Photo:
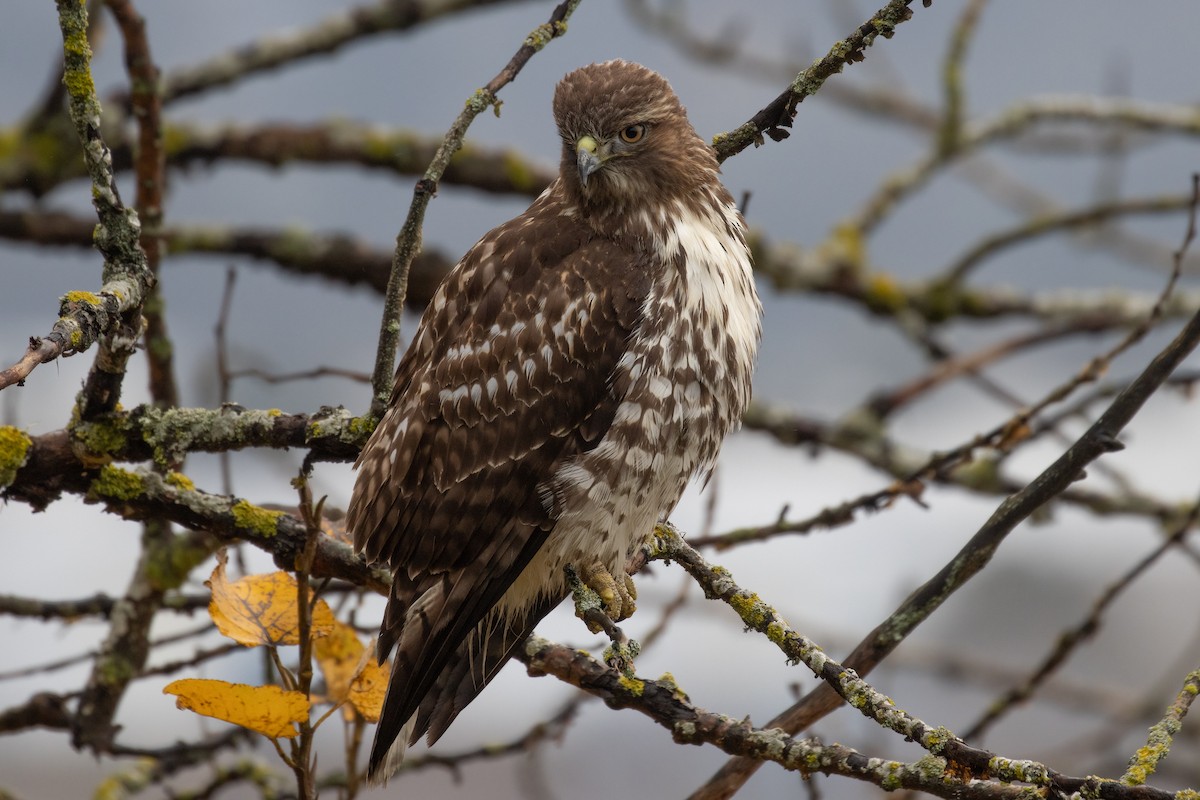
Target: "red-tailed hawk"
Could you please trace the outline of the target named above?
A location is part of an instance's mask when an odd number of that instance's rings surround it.
[[[675,506],[691,476],[712,469],[722,440],[747,406],[762,312],[753,282],[743,220],[721,180],[714,152],[695,132],[674,92],[661,76],[637,64],[616,60],[577,69],[558,83],[552,108],[563,145],[560,175],[525,213],[489,232],[467,253],[436,292],[398,368],[390,406],[359,458],[348,520],[357,549],[394,570],[394,583],[380,631],[378,659],[396,649],[391,678],[369,761],[368,777],[386,780],[406,745],[426,734],[431,744],[487,684],[538,622],[568,594],[563,567],[570,565],[605,599],[607,613],[618,621],[632,612],[634,595],[625,567],[628,555]]]

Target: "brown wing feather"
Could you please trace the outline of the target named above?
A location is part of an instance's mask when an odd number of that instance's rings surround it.
[[[356,544],[371,560],[388,562],[396,576],[380,634],[379,659],[397,647],[392,675],[371,758],[372,773],[409,717],[422,707],[414,740],[434,721],[437,735],[497,671],[513,647],[555,603],[532,610],[484,648],[477,627],[540,547],[554,525],[553,513],[541,501],[538,489],[565,459],[595,446],[611,423],[617,404],[610,387],[611,376],[637,325],[649,283],[649,271],[612,240],[592,239],[584,226],[558,213],[558,200],[553,191],[520,217],[490,232],[466,255],[437,293],[400,365],[390,408],[362,453],[348,520]],[[461,659],[480,649],[479,669],[462,671]],[[452,702],[450,709],[433,716],[438,697]]]

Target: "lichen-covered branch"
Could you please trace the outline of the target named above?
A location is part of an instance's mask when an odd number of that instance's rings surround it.
[[[90,70],[91,49],[87,37],[87,5],[67,0],[56,0],[64,45],[64,79],[69,99],[68,104],[92,183],[92,198],[100,223],[95,229],[94,243],[104,257],[102,287],[98,293],[70,292],[63,298],[59,319],[44,338],[32,338],[26,353],[18,363],[0,373],[0,389],[23,381],[36,366],[63,355],[85,350],[103,336],[116,332],[122,325],[125,316],[139,309],[153,278],[140,245],[140,225],[136,213],[122,204],[114,179],[110,153],[100,133],[100,108]]]
[[[1025,292],[1003,287],[971,288],[936,279],[902,281],[885,272],[867,270],[848,245],[840,240],[806,250],[792,243],[771,243],[759,236],[754,239],[755,268],[778,292],[820,294],[841,298],[881,317],[894,317],[900,312],[917,314],[931,323],[958,318],[975,319],[1026,317],[1062,324],[1083,323],[1094,326],[1127,327],[1145,318],[1155,300],[1143,291],[1074,289]],[[393,255],[345,234],[317,234],[304,231],[176,224],[163,229],[168,255],[199,253],[242,256],[271,261],[291,273],[318,276],[349,285],[366,284],[383,293],[386,287]],[[0,209],[0,238],[50,245],[89,246],[93,222],[64,212]],[[427,248],[417,255],[410,269],[406,305],[422,310],[453,263],[444,253]],[[1183,318],[1200,305],[1200,290],[1182,290],[1168,300],[1162,311],[1165,317]],[[1129,213],[1137,214],[1143,200],[1117,204]],[[1064,221],[1097,211],[1069,212],[1055,219]],[[1049,219],[1032,224],[1051,226],[1058,224]],[[1163,199],[1173,207],[1176,199]]]
[[[229,84],[264,71],[275,69],[312,57],[330,54],[347,45],[374,35],[405,30],[426,22],[471,8],[491,5],[508,0],[378,0],[374,4],[355,7],[331,16],[310,27],[265,37],[212,58],[201,64],[168,74],[163,80],[162,95],[167,102]]]
[[[978,21],[988,0],[970,0],[960,14],[950,39],[950,46],[942,66],[943,110],[937,133],[937,148],[943,152],[951,152],[957,148],[965,114],[964,107],[965,102],[962,75],[967,49],[978,27]]]
[[[1175,736],[1179,733],[1184,717],[1200,691],[1200,670],[1195,670],[1186,677],[1182,689],[1162,719],[1150,729],[1147,744],[1138,750],[1130,760],[1128,768],[1120,780],[1129,785],[1140,786],[1152,775],[1160,762],[1167,756]]]
[[[168,591],[178,589],[194,565],[207,556],[209,548],[192,534],[176,536],[167,521],[149,518],[142,523],[141,551],[128,587],[109,613],[109,629],[92,661],[92,669],[78,701],[72,723],[72,740],[76,748],[87,748],[96,754],[110,751],[116,731],[112,721],[128,686],[144,670],[151,650],[150,629]],[[106,0],[122,33],[126,66],[132,88],[132,109],[138,124],[136,175],[136,203],[143,226],[140,241],[151,276],[143,303],[151,395],[160,408],[179,404],[161,294],[155,289],[162,252],[161,232],[163,184],[165,173],[162,145],[161,103],[157,94],[158,71],[152,60],[144,22],[129,0]],[[114,409],[132,345],[124,336],[106,336],[78,405],[78,419],[85,424]],[[140,320],[127,326],[136,334]]]
[[[887,272],[868,269],[861,238],[848,229],[840,228],[829,241],[808,250],[789,243],[770,244],[759,239],[754,242],[755,271],[768,279],[777,291],[816,293],[845,299],[880,317],[896,317],[899,313],[914,314],[932,324],[958,318],[979,319],[1022,316],[1063,323],[1084,317],[1106,319],[1115,327],[1131,326],[1144,319],[1156,302],[1151,295],[1115,289],[1076,288],[1028,293],[1004,286],[970,287],[937,279],[899,280]],[[1184,318],[1200,305],[1200,294],[1195,290],[1180,291],[1167,300],[1161,310],[1166,317]]]
[[[347,285],[365,284],[381,293],[385,290],[390,270],[392,254],[347,234],[321,234],[291,229],[266,229],[210,225],[174,225],[164,228],[162,235],[169,255],[208,254],[219,256],[243,256],[272,262],[292,274],[318,276]],[[90,247],[94,221],[72,214],[47,209],[11,211],[0,209],[0,238],[51,246]],[[453,264],[443,253],[427,249],[417,256],[411,268],[406,304],[414,310],[423,309],[438,285]]]
[[[969,786],[977,780],[996,781],[1004,784],[1023,783],[1060,792],[1088,791],[1095,798],[1171,798],[1172,793],[1143,786],[1145,795],[1130,791],[1131,786],[1114,780],[1069,777],[1035,761],[1008,758],[970,745],[943,727],[934,727],[902,709],[864,681],[848,663],[860,653],[858,647],[844,665],[829,658],[817,644],[790,627],[778,612],[755,594],[737,585],[727,569],[707,563],[670,524],[660,524],[644,552],[647,560],[661,560],[677,563],[694,578],[710,599],[721,600],[732,608],[747,627],[767,636],[791,661],[803,663],[842,699],[879,724],[920,745],[934,758],[942,781],[966,779]],[[893,648],[905,635],[894,630],[888,638]],[[778,729],[772,721],[772,731],[778,736],[795,733],[788,728]],[[761,753],[752,753],[749,758],[762,761]],[[882,788],[900,788],[887,781]]]
[[[97,470],[88,471],[72,482],[72,488],[79,489],[88,501],[101,504],[108,511],[128,519],[161,518],[209,536],[217,542],[230,543],[244,541],[270,554],[281,569],[292,570],[307,540],[304,523],[295,515],[259,506],[244,498],[210,493],[194,488],[189,481],[176,475],[163,476],[154,471],[140,468],[129,469],[108,465]],[[390,585],[390,575],[383,569],[368,567],[347,543],[325,536],[318,540],[312,571],[315,578],[338,578],[381,593]],[[211,548],[211,544],[189,544],[192,540],[180,540],[180,552],[168,559],[175,570],[199,554],[197,547]]]
[[[1200,136],[1200,119],[1186,107],[1138,102],[1120,98],[1100,98],[1088,96],[1050,96],[1022,102],[992,118],[976,123],[964,125],[954,149],[949,151],[933,150],[915,162],[897,171],[880,183],[879,187],[858,212],[849,217],[843,224],[865,236],[872,232],[896,209],[900,202],[924,186],[937,174],[967,155],[977,153],[990,144],[1015,138],[1039,122],[1086,122],[1096,125],[1121,125],[1137,130],[1194,137]]]
[[[841,72],[844,66],[864,59],[864,51],[874,43],[877,37],[891,38],[897,26],[912,18],[911,0],[892,0],[861,25],[847,38],[837,42],[826,55],[798,74],[784,92],[745,123],[730,132],[715,136],[712,143],[720,162],[751,146],[763,144],[764,133],[777,142],[787,138],[799,104],[807,97],[816,93],[828,78]]]
[[[949,563],[908,597],[889,617],[864,638],[846,659],[846,666],[865,675],[950,596],[985,567],[1008,534],[1038,508],[1063,493],[1082,476],[1085,466],[1105,453],[1119,447],[1119,432],[1200,341],[1200,313],[1194,315],[1185,327],[1115,399],[1084,435],[1033,481],[1004,500],[989,519]],[[770,723],[794,734],[833,709],[846,694],[836,692],[837,687],[829,683],[806,695]],[[697,796],[707,798],[728,797],[758,768],[756,763],[737,759],[725,765]],[[758,616],[765,633],[774,619],[764,612]],[[972,762],[978,768],[977,755],[971,755]]]
[[[1040,796],[1019,783],[1039,782],[1066,792],[1084,789],[1109,800],[1176,800],[1172,793],[1150,787],[1130,787],[1114,781],[1061,775],[1032,762],[1010,760],[979,750],[994,770],[975,780],[964,780],[961,765],[944,756],[929,755],[913,763],[875,758],[838,744],[825,744],[814,739],[797,739],[777,728],[757,728],[748,721],[696,707],[669,673],[655,680],[626,676],[578,650],[545,639],[534,634],[516,655],[533,676],[551,675],[604,700],[610,707],[635,709],[671,732],[673,740],[681,744],[710,744],[727,753],[759,763],[771,762],[804,775],[819,773],[849,777],[890,790],[905,788],[953,799],[1004,800]]]
[[[201,124],[184,121],[162,122],[165,165],[177,171],[236,161],[279,167],[291,164],[353,165],[402,176],[424,173],[442,140],[406,129],[336,119],[317,123]],[[554,171],[513,149],[488,147],[466,143],[449,161],[441,183],[492,193],[534,197],[554,178]],[[20,128],[0,128],[0,139],[10,135],[23,144],[0,156],[0,188],[43,194],[67,181],[86,175],[83,165],[67,159],[42,160],[41,154],[48,146],[39,138],[50,134]],[[122,132],[118,113],[106,114],[106,124],[113,116],[116,129],[106,137],[116,173],[138,168],[140,147]],[[143,218],[142,223],[149,228],[151,221]]]
[[[146,323],[145,336],[151,394],[157,404],[164,407],[177,406],[179,399],[173,365],[173,347],[167,331],[164,301],[157,284],[164,244],[162,235],[164,186],[166,174],[163,141],[162,101],[159,92],[159,70],[153,59],[144,21],[130,0],[105,0],[122,33],[125,63],[131,86],[131,112],[138,125],[135,163],[136,191],[135,205],[142,225],[141,242],[149,270],[155,279],[149,288],[143,306]]]
[[[80,422],[69,429],[33,436],[11,426],[0,426],[0,491],[5,499],[17,499],[42,509],[63,491],[86,492],[87,486],[78,479],[80,471],[120,461],[154,461],[161,467],[180,461],[185,454],[196,452],[228,452],[249,447],[307,448],[310,460],[348,461],[354,459],[374,427],[372,419],[354,416],[342,408],[325,408],[314,414],[285,414],[277,409],[249,410],[233,407],[217,409],[160,409],[153,406],[140,406],[130,411],[117,411],[90,422]],[[167,479],[186,486],[187,476],[168,473]]]

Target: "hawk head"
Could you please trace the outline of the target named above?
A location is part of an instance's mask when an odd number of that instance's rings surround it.
[[[640,207],[684,196],[713,182],[719,170],[713,151],[694,131],[679,100],[664,77],[640,65],[619,59],[582,67],[566,75],[557,86],[552,108],[563,145],[561,177],[570,195],[583,207]]]

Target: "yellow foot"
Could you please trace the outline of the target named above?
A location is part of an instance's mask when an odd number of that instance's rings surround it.
[[[603,564],[595,562],[578,573],[569,565],[566,569],[572,592],[575,597],[576,615],[585,622],[591,632],[620,632],[613,623],[626,619],[636,610],[636,589],[630,576],[622,571],[620,580],[615,579]]]
[[[636,609],[637,592],[632,578],[622,570],[618,579],[613,577],[605,565],[599,562],[595,562],[581,570],[580,577],[583,583],[597,593],[603,605],[603,610],[612,621],[619,622],[630,617]]]

